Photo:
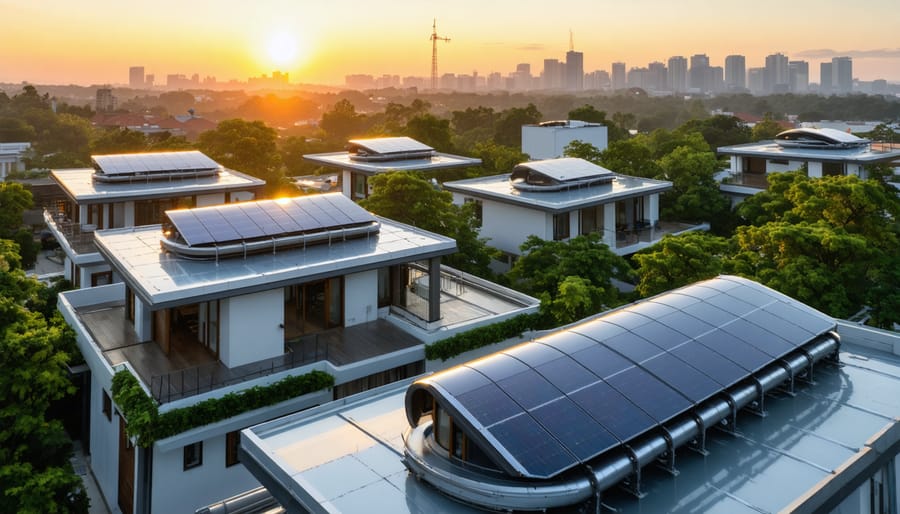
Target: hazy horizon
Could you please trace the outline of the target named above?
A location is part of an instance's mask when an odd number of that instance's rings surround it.
[[[215,76],[219,82],[258,76],[277,70],[289,73],[291,83],[342,85],[347,74],[430,76],[432,19],[437,18],[438,34],[452,40],[439,43],[439,73],[511,73],[519,63],[530,63],[533,75],[539,75],[545,58],[565,59],[571,29],[576,50],[584,53],[584,71],[609,70],[613,61],[624,61],[628,69],[679,55],[707,54],[713,66],[723,66],[726,55],[745,54],[748,68],[763,66],[766,55],[778,52],[810,63],[810,82],[819,82],[819,63],[844,54],[853,58],[853,78],[900,82],[900,47],[896,35],[900,12],[889,0],[870,0],[866,9],[848,8],[846,1],[822,0],[812,5],[761,0],[750,7],[731,3],[712,6],[699,0],[687,0],[678,4],[656,0],[638,0],[626,3],[568,0],[551,4],[529,0],[491,3],[466,0],[440,6],[401,0],[381,7],[342,0],[313,5],[282,0],[262,0],[251,8],[232,0],[184,2],[169,0],[135,4],[93,0],[74,1],[48,0],[27,5],[0,1],[6,24],[0,34],[0,82],[50,84],[128,84],[128,67],[141,66],[162,85],[167,74]]]

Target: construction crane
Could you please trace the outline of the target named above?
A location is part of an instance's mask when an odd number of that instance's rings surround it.
[[[432,44],[432,56],[431,79],[431,89],[437,89],[437,42],[442,41],[449,42],[450,38],[438,36],[436,29],[436,19],[434,19],[433,26],[433,31],[430,37]]]

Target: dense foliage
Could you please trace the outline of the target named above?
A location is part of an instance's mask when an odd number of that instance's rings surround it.
[[[426,360],[440,360],[445,361],[465,352],[500,342],[515,337],[520,337],[525,331],[549,328],[555,325],[542,314],[524,314],[499,322],[469,330],[439,341],[426,345],[425,350]]]
[[[160,413],[156,404],[144,391],[135,377],[128,370],[120,370],[113,376],[112,389],[113,399],[127,421],[127,434],[136,439],[138,446],[149,447],[155,441],[178,434],[191,429],[233,417],[242,413],[268,406],[307,394],[329,388],[334,385],[334,377],[324,372],[315,370],[306,374],[287,377],[267,386],[256,386],[237,392],[227,394],[219,398],[208,399],[193,405]]]

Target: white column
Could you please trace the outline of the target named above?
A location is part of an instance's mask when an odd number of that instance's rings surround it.
[[[569,212],[569,228],[570,238],[577,237],[580,233],[580,210],[574,210]]]
[[[352,184],[351,173],[349,170],[342,170],[341,181],[342,193],[349,198],[353,198]]]
[[[743,171],[742,167],[743,161],[741,157],[733,154],[730,158],[731,163],[731,167],[732,173],[742,173]]]
[[[822,162],[809,161],[807,164],[808,176],[812,178],[822,178]]]
[[[129,201],[124,203],[124,214],[123,227],[131,227],[135,226],[135,205],[133,201]]]
[[[616,213],[615,202],[603,204],[603,242],[611,248],[615,248],[616,244]]]
[[[659,218],[659,193],[654,193],[645,197],[646,207],[645,213],[648,222],[651,227],[655,227],[656,224]]]
[[[139,342],[147,342],[152,340],[152,311],[143,302],[139,297],[135,296],[134,299],[134,307],[135,313],[134,328]]]

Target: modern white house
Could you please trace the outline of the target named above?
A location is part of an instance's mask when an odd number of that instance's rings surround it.
[[[854,175],[864,179],[868,178],[867,165],[887,164],[896,167],[900,162],[900,148],[873,142],[849,133],[830,128],[799,128],[782,132],[773,140],[722,147],[717,148],[717,154],[730,157],[730,167],[721,176],[720,190],[731,197],[734,204],[768,187],[766,176],[771,173],[799,170],[804,165],[810,178],[834,175]]]
[[[23,157],[31,149],[31,144],[27,142],[10,142],[8,143],[0,143],[0,182],[5,181],[9,174],[18,171],[24,171]]]
[[[378,174],[393,171],[419,171],[427,173],[431,171],[481,165],[480,159],[438,152],[426,145],[409,137],[380,137],[382,138],[356,139],[347,142],[347,151],[304,155],[303,159],[331,168],[338,168],[341,173],[340,182],[342,194],[355,200],[367,198],[372,191],[367,178]]]
[[[575,140],[591,144],[601,152],[608,147],[608,129],[605,125],[575,120],[559,120],[542,122],[538,124],[522,126],[522,152],[528,155],[530,159],[535,160],[553,159],[563,157],[565,147]]]
[[[518,164],[511,173],[443,183],[444,190],[452,192],[456,204],[474,203],[481,223],[480,236],[489,239],[488,244],[504,252],[507,267],[521,253],[520,246],[531,234],[546,240],[563,240],[591,233],[599,233],[603,242],[618,255],[630,254],[654,244],[666,234],[707,228],[709,226],[659,222],[659,195],[672,189],[672,182],[620,175],[580,158],[559,158]]]
[[[119,281],[94,245],[94,231],[105,229],[160,224],[167,209],[196,207],[254,200],[266,183],[262,180],[224,167],[198,151],[170,152],[100,155],[92,156],[93,168],[51,170],[51,178],[61,186],[67,198],[44,212],[45,222],[65,252],[64,275],[77,287],[90,287]]]
[[[88,421],[90,466],[108,506],[114,512],[188,512],[219,499],[260,486],[237,457],[239,429],[424,372],[424,345],[477,326],[538,310],[539,300],[440,265],[441,256],[457,251],[454,240],[372,215],[340,193],[285,198],[165,211],[163,224],[96,230],[93,240],[97,250],[123,282],[61,293],[58,308],[74,330],[89,371],[84,416]],[[125,432],[128,421],[111,395],[112,377],[123,369],[131,373],[162,414],[318,370],[334,376],[334,386],[156,440],[149,447],[135,446]]]
[[[452,513],[548,511],[645,513],[650,512],[780,512],[858,514],[899,510],[897,468],[900,463],[900,335],[836,320],[761,285],[738,277],[721,276],[637,302],[449,369],[354,396],[347,403],[322,406],[241,431],[241,458],[268,491],[254,491],[256,497],[271,494],[287,512],[370,512],[374,500],[387,513],[443,512]],[[219,509],[235,507],[234,499],[214,505]]]

